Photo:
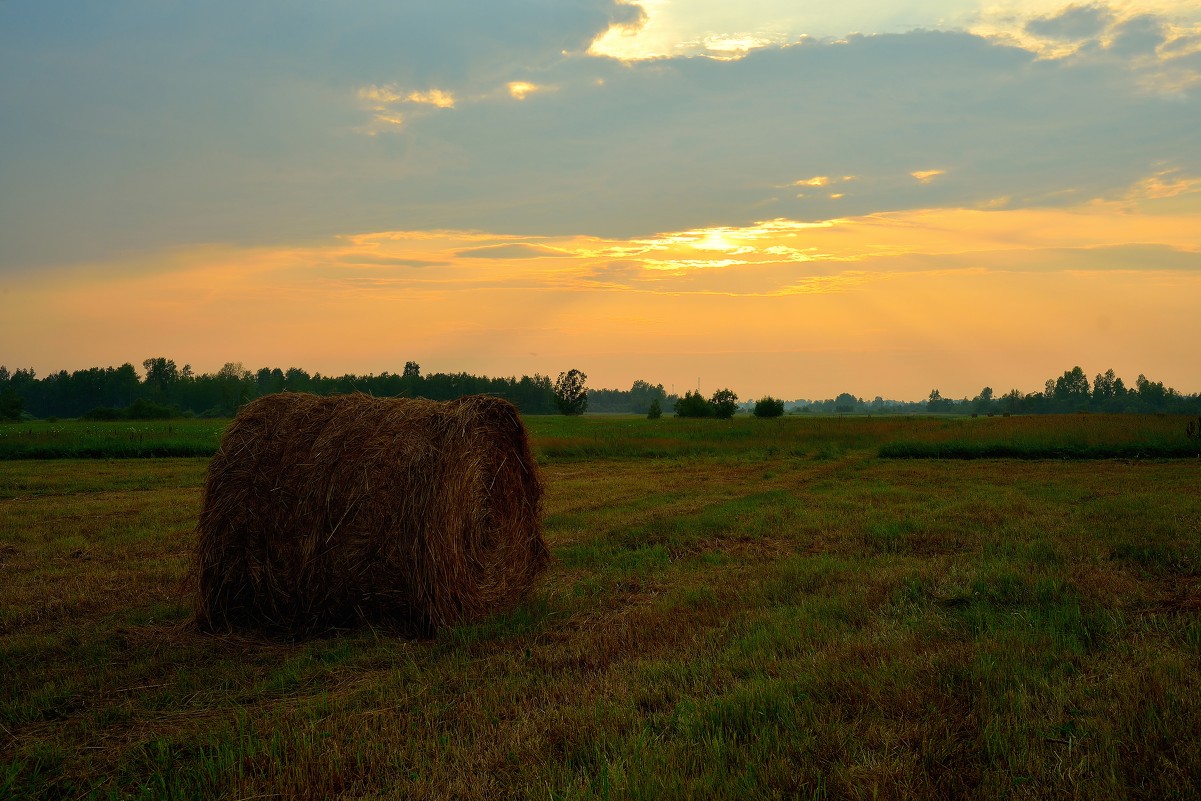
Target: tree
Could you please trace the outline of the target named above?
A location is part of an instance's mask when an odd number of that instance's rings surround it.
[[[972,408],[977,413],[988,413],[992,411],[994,400],[994,392],[992,388],[985,386],[972,402]]]
[[[1115,397],[1115,385],[1116,377],[1113,369],[1109,369],[1103,374],[1097,374],[1094,379],[1092,393],[1093,400],[1097,402],[1103,402],[1111,399]]]
[[[754,416],[762,418],[782,417],[784,413],[784,402],[770,396],[766,396],[756,401],[753,410]]]
[[[654,398],[649,407],[647,415],[648,419],[655,420],[660,419],[662,415],[662,410],[660,402],[658,398]]]
[[[311,388],[311,377],[305,370],[295,367],[291,367],[285,373],[284,388],[289,391],[309,391]]]
[[[154,397],[162,399],[168,396],[170,390],[180,377],[176,363],[172,360],[163,357],[147,358],[143,362],[143,366],[146,372],[144,382]]]
[[[926,403],[927,410],[936,413],[953,411],[954,400],[942,397],[938,389],[932,390]]]
[[[1000,403],[1002,412],[1008,414],[1017,413],[1021,408],[1024,398],[1020,390],[1014,388],[1000,398]]]
[[[674,405],[674,411],[677,417],[701,418],[711,416],[713,410],[709,402],[698,392],[688,391],[682,398],[678,398]]]
[[[255,377],[257,391],[260,396],[282,392],[284,387],[285,379],[283,371],[278,368],[270,369],[272,368],[263,367],[256,372]]]
[[[1150,410],[1161,410],[1165,405],[1165,399],[1175,392],[1166,388],[1162,382],[1152,382],[1141,373],[1136,380],[1136,391],[1140,401],[1146,404]]]
[[[736,413],[738,406],[738,396],[728,388],[724,388],[715,392],[709,402],[712,407],[714,416],[720,419],[730,419]]]
[[[1082,410],[1087,409],[1087,403],[1090,396],[1090,389],[1088,380],[1086,375],[1080,367],[1076,366],[1071,370],[1066,372],[1054,382],[1053,395],[1056,401],[1067,405],[1074,410]]]
[[[575,368],[565,373],[560,373],[554,384],[554,398],[556,406],[562,414],[570,416],[582,415],[587,408],[588,398],[588,391],[586,385],[587,375]]]
[[[250,399],[249,387],[253,386],[254,376],[240,362],[234,363],[225,363],[215,377],[220,392],[222,409],[223,413],[232,415],[242,405]]]
[[[420,377],[420,365],[414,361],[407,361],[404,367],[402,377],[410,379],[415,379]]]
[[[555,410],[553,386],[550,377],[537,373],[533,376],[523,376],[514,389],[514,396],[513,401],[524,414],[549,414]]]
[[[17,421],[21,419],[24,408],[24,398],[12,389],[6,387],[0,393],[0,420]]]

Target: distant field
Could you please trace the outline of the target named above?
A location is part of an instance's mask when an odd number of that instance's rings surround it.
[[[875,454],[884,442],[958,440],[1025,420],[814,419],[707,421],[536,418],[529,420],[547,481],[546,535],[556,561],[527,602],[511,613],[418,642],[368,628],[301,643],[200,635],[190,630],[187,569],[207,459],[0,461],[0,798],[825,798],[1194,798],[1201,774],[1201,466],[1196,460],[883,460]],[[1140,417],[1136,439],[1168,434],[1180,420]],[[180,437],[217,438],[221,424],[194,421]],[[1042,438],[1070,436],[1039,417]]]
[[[890,458],[1180,458],[1201,455],[1201,440],[1185,436],[1189,418],[1163,415],[1051,415],[985,418],[918,416],[822,416],[794,415],[779,419],[758,419],[743,415],[727,421],[666,418],[654,421],[633,415],[599,415],[573,419],[560,416],[531,416],[525,419],[542,462],[599,458],[713,456],[725,453],[833,457],[867,449]],[[0,424],[0,459],[135,458],[210,456],[216,449],[228,420],[180,420],[163,422],[97,422],[75,421]]]

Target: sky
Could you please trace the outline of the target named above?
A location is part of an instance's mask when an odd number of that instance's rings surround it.
[[[974,397],[981,389],[1033,391],[1077,364],[1091,377],[1111,367],[1130,384],[1140,372],[1189,394],[1201,390],[1201,4],[1174,0],[1066,5],[1058,2],[707,0],[334,1],[0,0],[0,363],[45,373],[166,357],[209,373],[229,362],[340,374],[398,372],[412,359],[425,371],[507,376],[583,369],[593,387],[627,388],[640,379],[674,390],[731,388],[743,398],[922,397]]]

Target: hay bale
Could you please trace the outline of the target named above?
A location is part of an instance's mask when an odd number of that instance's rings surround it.
[[[199,523],[195,568],[199,589],[195,618],[201,629],[218,630],[247,627],[299,636],[367,620],[421,633],[498,611],[520,600],[550,559],[540,531],[542,485],[517,410],[505,400],[479,395],[442,403],[420,399],[378,399],[359,394],[331,397],[286,393],[263,397],[244,407],[229,427],[210,465]]]

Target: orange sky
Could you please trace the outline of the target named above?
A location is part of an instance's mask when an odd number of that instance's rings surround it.
[[[743,396],[828,397],[843,391],[915,398],[938,386],[945,396],[972,396],[982,387],[1036,389],[1044,379],[1080,363],[1091,374],[1112,367],[1131,381],[1139,371],[1189,392],[1201,385],[1201,364],[1193,357],[1201,332],[1196,300],[1201,296],[1201,194],[1184,185],[1172,193],[1072,208],[1001,210],[927,209],[801,224],[777,219],[750,227],[697,230],[629,240],[452,232],[385,232],[344,237],[304,247],[182,247],[119,261],[46,271],[7,288],[8,326],[41,333],[24,350],[35,364],[71,369],[107,363],[110,353],[127,353],[136,364],[154,351],[211,372],[230,359],[257,366],[299,366],[328,373],[394,371],[413,358],[428,372],[461,370],[490,374],[556,373],[576,366],[588,373],[591,385],[624,387],[639,377],[679,389],[729,386]]]

